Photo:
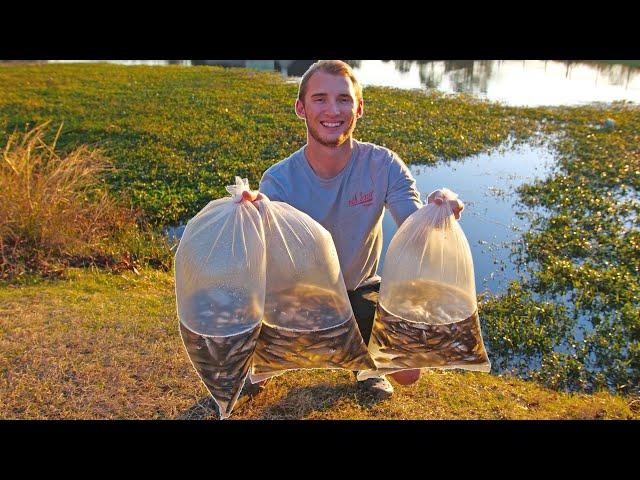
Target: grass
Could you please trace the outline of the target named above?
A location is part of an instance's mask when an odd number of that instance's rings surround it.
[[[0,279],[17,279],[31,272],[37,272],[43,275],[60,275],[67,264],[99,263],[106,267],[125,263],[133,268],[138,257],[135,240],[145,235],[139,232],[136,212],[126,206],[126,200],[117,201],[104,184],[104,175],[110,170],[110,162],[97,150],[80,145],[62,157],[56,151],[56,144],[60,137],[62,124],[50,144],[45,141],[48,122],[22,133],[16,131],[8,136],[0,165],[0,191],[4,192],[0,199]]]
[[[232,183],[235,175],[248,178],[255,188],[265,169],[305,144],[304,124],[292,111],[298,86],[282,81],[280,74],[239,69],[171,66],[157,68],[144,66],[94,65],[44,65],[4,66],[0,71],[0,131],[8,132],[52,119],[66,124],[58,145],[64,149],[83,144],[100,147],[117,168],[108,179],[114,190],[130,196],[135,207],[140,207],[151,223],[162,226],[186,221],[198,212],[207,201],[226,194],[224,187]],[[358,139],[382,144],[397,151],[407,163],[432,163],[441,158],[457,158],[499,146],[510,134],[526,139],[536,128],[535,120],[519,115],[519,110],[466,98],[465,103],[441,94],[424,95],[384,88],[366,87],[365,92],[365,115],[358,124]]]
[[[50,145],[43,141],[43,132],[48,124],[43,124],[23,134],[14,133],[8,138],[0,165],[0,191],[4,192],[0,200],[0,245],[2,256],[0,263],[0,275],[19,274],[26,268],[22,264],[35,264],[34,270],[47,271],[52,258],[79,253],[90,252],[102,240],[121,228],[128,218],[121,213],[106,192],[100,190],[100,176],[108,167],[108,162],[97,152],[80,145],[63,158],[56,154],[55,147],[61,128]]]
[[[0,385],[0,419],[177,419],[218,418],[206,390],[188,360],[178,332],[172,274],[152,269],[141,270],[141,276],[128,271],[113,275],[96,269],[70,269],[68,280],[43,280],[29,286],[5,286],[0,288]],[[617,396],[603,391],[593,395],[561,393],[514,377],[455,371],[426,373],[414,386],[397,386],[394,398],[379,403],[356,389],[349,372],[334,370],[291,371],[275,378],[259,396],[238,406],[231,419],[612,419],[640,418],[638,398]]]

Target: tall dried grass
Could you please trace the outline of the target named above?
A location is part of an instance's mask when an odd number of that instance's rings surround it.
[[[119,205],[109,193],[104,182],[104,174],[113,168],[99,149],[91,149],[87,146],[80,146],[62,156],[56,153],[56,146],[62,130],[61,124],[52,141],[48,143],[45,138],[50,121],[22,133],[16,132],[8,136],[0,164],[0,278],[9,278],[32,271],[46,274],[59,273],[72,258],[90,258],[102,255],[108,239],[136,228],[135,212]]]

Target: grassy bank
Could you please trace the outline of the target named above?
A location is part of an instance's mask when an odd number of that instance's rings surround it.
[[[127,271],[119,275],[84,269],[73,269],[67,281],[43,281],[29,286],[0,288],[0,398],[0,418],[67,418],[98,419],[121,418],[216,418],[216,413],[207,397],[207,392],[188,360],[178,333],[172,275],[146,269],[140,276]],[[639,401],[603,392],[594,395],[561,393],[511,377],[477,373],[435,372],[424,375],[416,386],[397,386],[393,399],[377,403],[356,390],[350,374],[344,371],[317,370],[292,372],[276,378],[260,396],[239,406],[232,418],[239,419],[279,418],[370,419],[570,419],[640,418]]]
[[[155,224],[164,225],[188,220],[209,200],[226,194],[224,187],[232,182],[235,175],[247,177],[256,187],[264,169],[302,146],[305,141],[304,123],[295,116],[293,108],[297,85],[283,82],[279,74],[213,67],[132,67],[99,65],[35,65],[0,68],[0,130],[7,132],[47,120],[64,121],[65,126],[58,144],[63,149],[82,144],[100,147],[118,169],[108,180],[115,189],[131,196],[135,206],[140,207]],[[372,87],[366,89],[365,115],[359,123],[357,138],[382,144],[397,151],[407,163],[433,163],[439,158],[458,158],[499,145],[511,133],[524,138],[533,131],[535,123],[515,110],[469,99],[463,102],[438,94],[425,96],[403,91]]]
[[[565,108],[512,108],[467,97],[369,87],[365,89],[365,115],[358,125],[356,138],[381,144],[394,150],[408,163],[433,163],[442,158],[454,159],[504,146],[507,138],[520,142],[544,142],[554,149],[557,165],[549,179],[523,187],[517,200],[534,219],[516,254],[525,274],[506,291],[480,303],[482,327],[495,373],[511,371],[534,382],[455,372],[427,375],[416,388],[398,388],[403,402],[389,402],[389,411],[364,408],[345,376],[338,373],[295,372],[275,382],[258,411],[247,405],[246,415],[299,412],[304,416],[331,416],[337,411],[357,415],[395,415],[405,402],[418,410],[403,413],[410,415],[491,415],[471,393],[484,382],[495,386],[506,400],[498,406],[502,415],[547,415],[547,419],[575,415],[561,405],[578,399],[586,405],[604,397],[631,404],[640,381],[640,254],[638,190],[640,186],[640,108],[623,103]],[[188,220],[211,199],[225,195],[224,187],[237,175],[246,176],[255,187],[264,169],[304,145],[304,125],[292,112],[297,85],[283,82],[279,74],[207,67],[129,67],[113,65],[25,65],[0,67],[0,146],[15,129],[23,130],[43,121],[65,122],[57,146],[63,155],[82,145],[100,149],[116,168],[103,177],[112,192],[129,202],[155,228]],[[3,371],[3,389],[14,399],[9,415],[49,415],[45,405],[52,392],[59,400],[52,417],[67,408],[79,417],[109,415],[175,416],[206,395],[177,340],[169,274],[146,269],[144,279],[134,274],[103,276],[84,271],[56,283],[44,283],[36,276],[21,284],[35,283],[30,291],[3,284],[0,306],[4,331],[10,336],[23,335],[24,344],[3,339],[2,351],[12,352]],[[521,390],[546,400],[533,410],[519,412],[510,393]],[[92,284],[104,285],[98,309],[63,295],[89,288],[85,301],[91,299]],[[118,298],[127,289],[118,282],[130,282],[139,287],[124,306]],[[140,250],[159,248],[156,239],[136,237]],[[33,328],[19,322],[22,314],[40,315]],[[541,384],[555,389],[588,392],[594,396],[569,395],[544,389]],[[77,382],[69,372],[76,368],[93,368]],[[446,393],[456,382],[465,396],[449,398]],[[117,408],[103,395],[121,389]],[[113,323],[119,315],[140,319],[130,324]],[[92,360],[86,365],[76,359],[83,348]],[[575,332],[579,318],[587,322],[590,331]],[[91,331],[104,332],[105,336],[88,335],[84,326],[88,317]],[[85,334],[67,345],[66,337],[75,335],[76,327]],[[29,291],[33,309],[17,295]],[[128,391],[137,405],[125,406]],[[47,349],[29,348],[31,339]],[[415,403],[431,402],[430,412]],[[627,397],[596,393],[604,389]],[[481,397],[485,403],[498,402],[494,397]],[[63,313],[69,305],[76,320]],[[327,380],[326,389],[311,387]],[[131,368],[142,381],[124,372]],[[451,401],[463,406],[451,410]]]

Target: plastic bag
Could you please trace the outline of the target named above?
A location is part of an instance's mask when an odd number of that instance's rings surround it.
[[[266,196],[257,203],[263,222],[267,249],[266,274],[267,281],[263,322],[254,356],[251,378],[252,382],[258,382],[291,369],[312,368],[341,368],[351,370],[371,369],[375,367],[360,334],[349,300],[339,264],[337,253],[330,233],[308,215],[283,202],[270,201]]]
[[[187,223],[175,255],[175,277],[177,308],[181,335],[192,364],[219,407],[221,420],[229,416],[238,397],[250,368],[252,355],[256,346],[263,314],[265,290],[265,248],[263,227],[258,210],[249,202],[242,199],[242,192],[249,189],[248,180],[236,177],[236,185],[225,187],[232,196],[212,201]]]
[[[394,236],[389,246],[383,270],[379,300],[368,348],[378,369],[357,374],[359,380],[408,369],[421,368],[462,369],[489,372],[490,364],[481,335],[477,306],[473,263],[469,244],[449,204],[446,200],[441,205],[434,203],[425,205],[406,219]],[[457,200],[457,194],[442,188],[447,200]]]

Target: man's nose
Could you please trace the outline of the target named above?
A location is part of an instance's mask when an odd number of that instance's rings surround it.
[[[328,112],[332,114],[336,115],[340,114],[340,111],[338,103],[334,101],[329,101],[327,105]]]

